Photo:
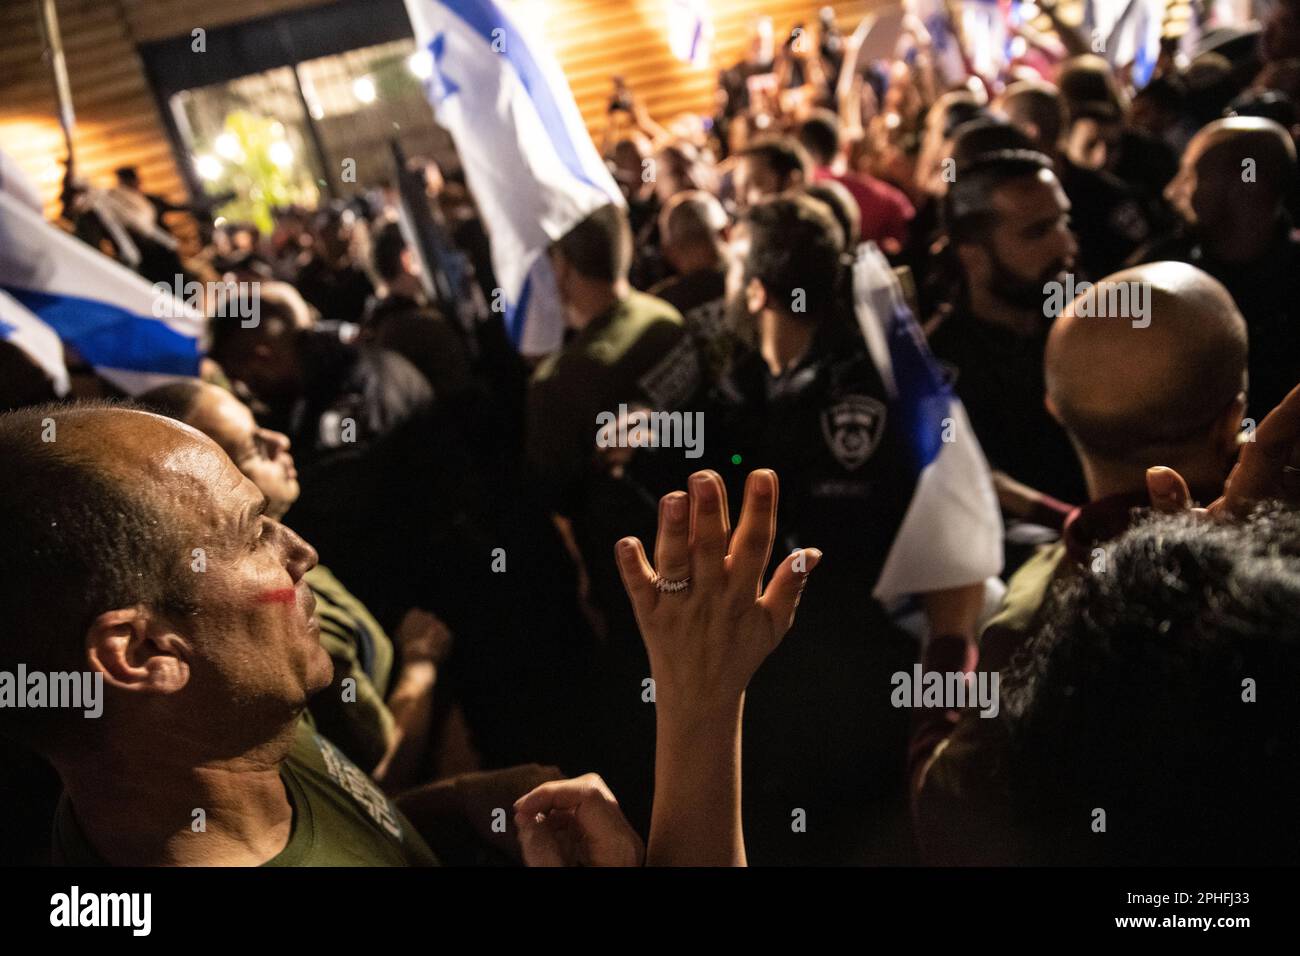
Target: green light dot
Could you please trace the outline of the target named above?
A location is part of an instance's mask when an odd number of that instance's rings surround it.
[[[737,454],[733,454],[731,457],[731,461],[733,465],[740,465],[742,461],[741,455]]]

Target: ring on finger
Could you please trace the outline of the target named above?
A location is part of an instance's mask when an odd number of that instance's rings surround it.
[[[689,588],[691,581],[690,576],[677,580],[672,580],[657,574],[655,581],[655,587],[660,593],[667,594],[673,594],[685,592]]]

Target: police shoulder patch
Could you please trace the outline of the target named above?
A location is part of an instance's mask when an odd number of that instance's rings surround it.
[[[886,407],[882,402],[869,396],[853,394],[840,397],[822,411],[821,420],[823,434],[829,449],[838,462],[849,471],[857,470],[871,457],[883,436],[886,418]]]

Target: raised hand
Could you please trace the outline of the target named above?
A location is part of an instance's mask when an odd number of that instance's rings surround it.
[[[764,592],[762,581],[775,536],[779,480],[771,470],[757,470],[748,477],[739,525],[731,534],[726,488],[718,473],[704,470],[691,475],[688,492],[674,492],[661,499],[653,569],[636,537],[623,539],[617,545],[618,565],[648,652],[659,702],[669,693],[679,702],[730,702],[740,697],[760,664],[777,647],[791,625],[806,578],[822,557],[816,548],[796,552],[784,559]]]
[[[655,690],[657,729],[654,802],[647,860],[652,865],[745,865],[741,820],[740,749],[744,693],[752,675],[790,629],[806,578],[822,557],[815,548],[797,552],[784,559],[765,590],[761,586],[775,536],[778,489],[776,473],[761,469],[749,475],[739,525],[731,534],[725,485],[714,471],[692,474],[688,493],[676,492],[661,499],[653,569],[639,540],[626,538],[617,543],[617,562],[647,649]]]
[[[1295,505],[1300,504],[1300,386],[1296,386],[1256,427],[1252,441],[1243,442],[1238,459],[1225,483],[1223,495],[1206,508],[1207,513],[1231,517],[1247,515],[1260,501],[1276,499]],[[1159,467],[1147,470],[1147,484],[1153,507],[1156,511],[1173,512],[1190,509],[1191,496],[1185,481],[1174,469]]]

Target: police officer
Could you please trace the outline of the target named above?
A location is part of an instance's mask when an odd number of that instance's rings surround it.
[[[734,362],[729,374],[704,405],[705,461],[726,478],[732,505],[740,504],[743,478],[754,468],[773,468],[779,476],[781,503],[773,563],[797,548],[816,545],[825,555],[816,580],[802,599],[796,631],[761,668],[747,694],[744,744],[746,836],[754,862],[839,863],[906,861],[908,841],[902,769],[909,719],[889,704],[890,675],[910,668],[917,655],[916,644],[893,624],[872,592],[913,493],[914,479],[904,432],[873,360],[846,307],[848,289],[841,228],[825,205],[806,195],[786,195],[755,204],[732,231],[738,262],[730,283],[735,320],[753,326],[759,347]],[[967,587],[927,598],[935,633],[969,634],[978,607],[959,610],[972,591]],[[642,482],[675,459],[677,487],[702,462],[685,460],[678,449],[659,449],[633,459],[628,473]]]

